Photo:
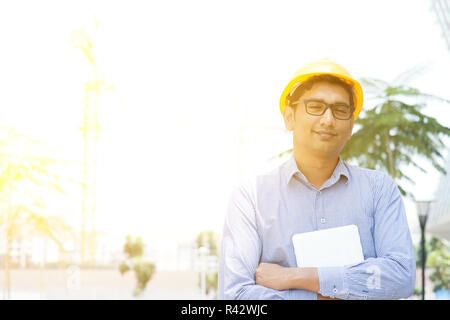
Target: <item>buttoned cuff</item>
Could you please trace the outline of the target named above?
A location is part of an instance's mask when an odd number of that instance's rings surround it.
[[[324,296],[335,298],[345,299],[348,295],[348,291],[344,286],[344,275],[345,267],[318,267],[318,273],[320,286],[319,293]]]
[[[296,289],[291,289],[289,290],[288,299],[291,300],[317,300],[317,294],[314,292],[308,290]]]

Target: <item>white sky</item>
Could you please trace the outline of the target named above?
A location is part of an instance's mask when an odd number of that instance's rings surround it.
[[[61,150],[67,158],[80,158],[82,149],[80,128],[82,117],[85,81],[89,74],[89,66],[81,51],[72,47],[70,40],[71,29],[86,28],[91,34],[96,55],[107,81],[116,87],[116,93],[104,93],[100,100],[100,121],[103,128],[99,142],[96,228],[123,236],[129,233],[143,236],[149,247],[163,248],[193,239],[199,231],[210,229],[221,232],[228,199],[233,186],[244,176],[274,165],[265,160],[291,146],[291,137],[284,130],[277,103],[282,90],[296,69],[315,58],[327,57],[344,65],[354,77],[373,77],[391,81],[399,73],[418,65],[428,65],[428,72],[410,82],[421,90],[450,99],[448,88],[450,56],[428,1],[259,1],[109,1],[105,2],[19,1],[0,3],[0,36],[2,40],[0,66],[0,102],[3,110],[0,124],[13,126],[42,139]],[[408,170],[418,183],[410,189],[419,200],[432,198],[440,176],[431,166],[428,175]],[[442,124],[450,126],[450,106],[430,105],[426,110],[427,114],[438,117]],[[417,226],[414,204],[405,199],[408,218],[413,229]],[[72,209],[79,205],[79,194],[73,194]],[[81,213],[74,210],[68,220],[78,220]],[[94,28],[94,13],[100,25]]]

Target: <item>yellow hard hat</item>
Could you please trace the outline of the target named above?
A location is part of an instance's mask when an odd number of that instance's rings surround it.
[[[293,90],[298,87],[301,83],[314,76],[326,74],[336,76],[350,85],[351,85],[354,91],[354,105],[355,109],[354,116],[355,120],[361,111],[363,103],[363,93],[362,88],[358,81],[352,78],[349,72],[345,68],[338,64],[327,59],[323,59],[321,60],[312,62],[299,69],[294,75],[292,79],[284,89],[280,99],[280,110],[283,115],[285,106],[288,104],[288,97]]]

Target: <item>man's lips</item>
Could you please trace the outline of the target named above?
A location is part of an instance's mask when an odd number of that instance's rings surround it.
[[[320,135],[320,136],[327,137],[335,136],[337,134],[331,131],[327,131],[319,130],[317,131],[312,131],[314,132]]]

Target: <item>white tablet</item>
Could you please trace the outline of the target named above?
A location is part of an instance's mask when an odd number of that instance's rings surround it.
[[[321,267],[342,266],[360,263],[364,260],[362,248],[357,225],[348,225],[346,226],[338,227],[303,233],[295,234],[292,239],[298,267]]]

